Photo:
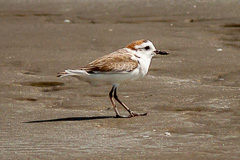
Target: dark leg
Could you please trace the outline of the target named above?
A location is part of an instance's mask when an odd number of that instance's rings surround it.
[[[114,89],[114,98],[128,111],[130,115],[130,117],[139,116],[144,116],[148,114],[146,113],[135,113],[128,108],[124,103],[120,101],[117,95],[117,85]]]
[[[113,86],[110,92],[109,93],[109,97],[111,101],[111,102],[116,114],[116,117],[120,117],[119,113],[116,107],[116,105],[113,99],[113,94],[114,88],[117,86]]]

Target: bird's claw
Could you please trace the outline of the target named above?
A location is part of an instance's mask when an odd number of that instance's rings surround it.
[[[132,116],[131,115],[125,116],[120,115],[116,115],[115,119],[116,118],[131,118]]]
[[[131,116],[146,116],[147,115],[147,111],[146,113],[132,113]]]
[[[126,116],[118,115],[117,114],[115,118],[129,118],[137,116],[145,116],[149,113],[145,112],[147,113],[137,113],[131,112],[130,115]]]

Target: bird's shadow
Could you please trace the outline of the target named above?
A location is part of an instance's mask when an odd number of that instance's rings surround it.
[[[117,118],[113,116],[95,116],[93,117],[70,117],[64,118],[52,119],[40,120],[32,121],[22,122],[25,123],[38,123],[49,122],[53,122],[68,121],[80,121],[95,120],[104,119]]]

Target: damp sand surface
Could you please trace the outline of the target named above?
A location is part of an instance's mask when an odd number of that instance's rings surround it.
[[[136,2],[132,0],[122,1],[72,1],[54,0],[45,2],[20,0],[16,1],[2,0],[0,4],[0,97],[0,159],[66,159],[70,160],[83,159],[220,159],[238,160],[240,156],[240,45],[240,13],[238,0],[220,1],[189,1],[185,0],[177,1],[153,0]],[[133,110],[137,112],[148,112],[148,116],[120,119],[114,118],[114,113],[108,96],[111,86],[105,86],[96,88],[72,78],[57,78],[56,74],[66,69],[78,68],[85,65],[96,58],[125,46],[132,41],[144,38],[154,42],[156,48],[167,51],[171,54],[167,56],[159,56],[153,59],[148,75],[141,80],[132,83],[121,85],[119,89],[119,97]],[[120,105],[117,105],[122,115],[127,115]]]

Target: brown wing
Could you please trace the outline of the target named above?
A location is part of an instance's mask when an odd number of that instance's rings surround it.
[[[126,53],[127,51],[123,49],[121,49],[112,53],[99,58],[90,63],[84,67],[81,68],[79,68],[88,72],[124,72],[129,72],[133,70],[138,67],[138,61],[136,61],[131,59],[132,55]]]

